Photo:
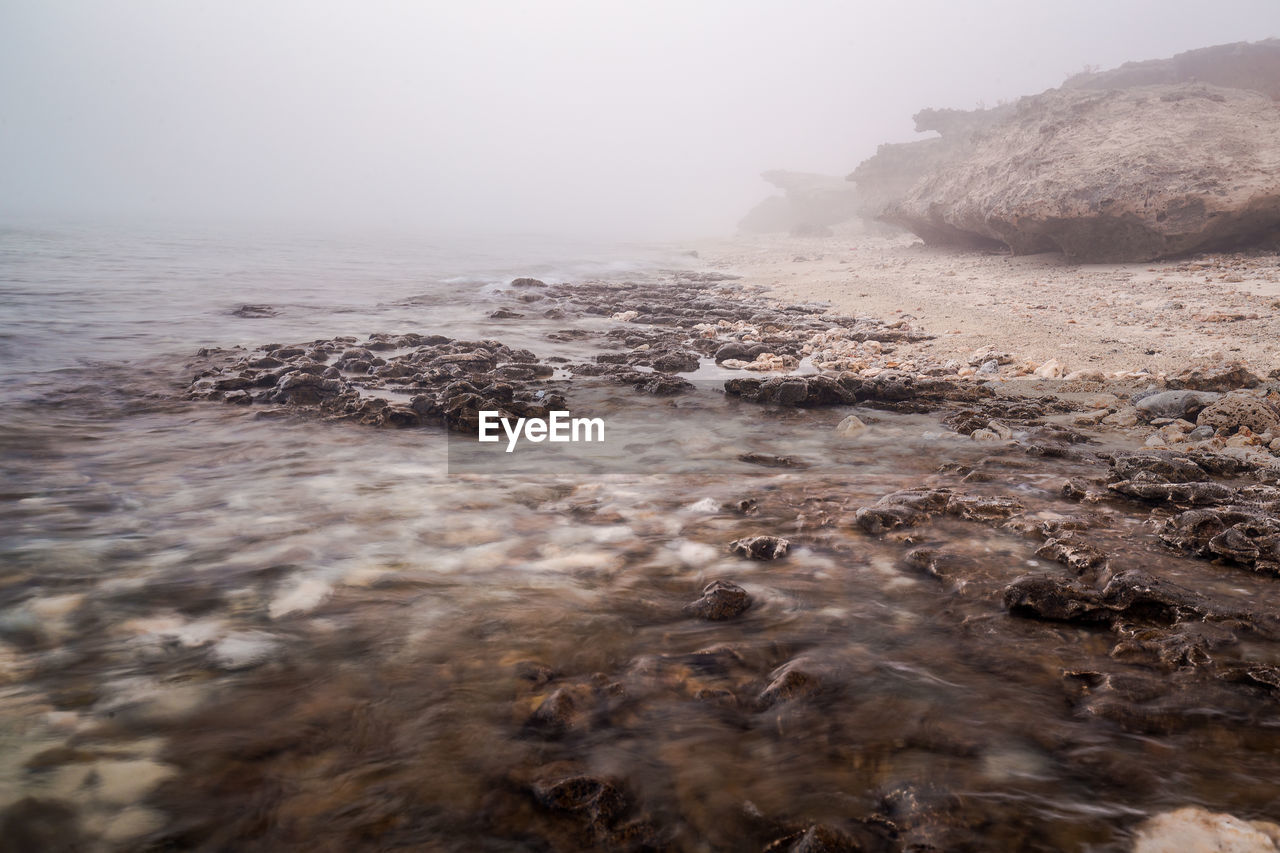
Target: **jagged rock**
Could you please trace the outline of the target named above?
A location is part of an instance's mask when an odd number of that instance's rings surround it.
[[[928,242],[974,246],[1007,245],[1016,255],[1059,250],[1075,261],[1135,261],[1249,244],[1280,232],[1280,110],[1271,99],[1256,93],[1194,83],[1106,91],[1054,90],[1019,100],[1010,116],[977,137],[969,151],[916,183],[901,201],[889,207],[883,218],[914,231]],[[1229,159],[1213,153],[1230,149]]]
[[[1170,388],[1191,389],[1202,391],[1225,392],[1245,388],[1254,388],[1261,384],[1262,380],[1246,366],[1238,362],[1207,369],[1194,369],[1182,372],[1166,381]]]
[[[1160,539],[1171,546],[1183,549],[1204,557],[1221,557],[1236,563],[1252,567],[1261,572],[1280,575],[1280,521],[1254,507],[1233,505],[1209,509],[1192,509],[1168,519],[1159,532]]]
[[[763,535],[738,539],[729,544],[729,552],[752,559],[761,560],[771,560],[778,559],[786,555],[789,549],[790,541],[776,536]]]
[[[1067,537],[1048,538],[1036,552],[1037,556],[1058,561],[1073,569],[1079,574],[1105,565],[1107,560],[1106,554],[1087,543]]]
[[[1202,481],[1208,476],[1208,472],[1189,457],[1166,451],[1119,452],[1112,456],[1111,463],[1116,476],[1123,480],[1140,479],[1145,476],[1154,481],[1159,482],[1181,483]]]
[[[1102,602],[1098,593],[1078,583],[1047,575],[1027,575],[1016,580],[1006,588],[1003,599],[1005,607],[1013,614],[1043,619],[1063,621],[1102,621],[1112,618],[1113,612]]]
[[[1198,425],[1233,433],[1243,426],[1256,433],[1273,432],[1280,423],[1280,410],[1268,401],[1246,393],[1233,393],[1222,397],[1211,403],[1200,412],[1197,421]]]
[[[730,619],[742,614],[751,606],[752,600],[746,590],[732,582],[717,580],[704,587],[700,598],[685,606],[684,613],[713,621]]]
[[[1142,480],[1124,480],[1107,485],[1109,489],[1128,496],[1153,501],[1192,505],[1206,505],[1223,502],[1234,494],[1234,489],[1214,482],[1195,482],[1165,483]]]

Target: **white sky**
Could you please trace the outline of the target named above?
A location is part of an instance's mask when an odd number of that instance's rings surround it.
[[[397,226],[449,234],[521,230],[651,238],[727,233],[748,207],[770,192],[757,173],[774,167],[846,175],[881,142],[913,139],[911,114],[923,107],[971,107],[1049,88],[1086,65],[1108,67],[1218,43],[1280,36],[1280,0],[1058,0],[823,2],[541,0],[537,2],[349,0],[218,0],[0,0],[0,216],[10,220],[54,216]]]

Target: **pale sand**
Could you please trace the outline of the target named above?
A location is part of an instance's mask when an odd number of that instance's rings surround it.
[[[1199,256],[1189,259],[1132,264],[1068,264],[1058,255],[1015,256],[930,248],[911,235],[884,238],[842,233],[831,238],[747,237],[698,247],[700,258],[711,267],[743,276],[743,283],[765,285],[778,300],[828,302],[839,313],[888,319],[909,317],[911,326],[937,337],[912,346],[910,351],[942,361],[953,358],[966,365],[976,350],[989,348],[1013,354],[1016,363],[1034,365],[1056,357],[1068,370],[1178,372],[1240,360],[1263,377],[1280,367],[1280,255],[1255,252]]]

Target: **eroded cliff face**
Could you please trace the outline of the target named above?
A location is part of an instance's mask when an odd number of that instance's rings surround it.
[[[1128,64],[1112,71],[1078,75],[1059,88],[990,110],[923,110],[915,116],[917,131],[938,131],[939,138],[883,146],[848,177],[856,183],[863,214],[907,228],[932,244],[1007,248],[1018,254],[1059,250],[1077,260],[1139,261],[1203,250],[1231,248],[1274,239],[1280,232],[1280,186],[1275,177],[1280,156],[1280,39],[1193,50],[1170,59]]]
[[[972,136],[963,155],[919,179],[883,216],[932,242],[963,245],[1006,244],[1016,255],[1059,250],[1072,259],[1099,261],[1145,260],[1203,250],[1231,248],[1261,240],[1280,231],[1280,110],[1272,99],[1253,92],[1194,84],[1177,84],[1104,91],[1060,90],[1022,99],[1009,118]]]

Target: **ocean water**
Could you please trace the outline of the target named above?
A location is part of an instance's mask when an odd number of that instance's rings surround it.
[[[684,410],[643,398],[616,404],[661,411],[666,444],[712,442],[764,453],[801,451],[819,464],[805,470],[663,471],[518,477],[449,474],[443,433],[261,416],[251,408],[183,399],[196,350],[389,332],[496,338],[543,355],[576,347],[549,339],[567,320],[487,321],[509,279],[664,281],[699,262],[673,247],[580,245],[523,239],[447,242],[427,238],[255,236],[85,228],[0,230],[0,806],[13,833],[42,828],[98,850],[610,849],[755,850],[819,822],[888,839],[881,820],[898,820],[898,845],[957,837],[970,849],[1123,849],[1136,819],[1186,802],[1260,815],[1280,803],[1273,763],[1280,730],[1236,708],[1206,709],[1208,724],[1139,731],[1074,703],[1063,671],[1115,666],[1098,632],[1010,619],[999,602],[1002,585],[1027,570],[1052,571],[1021,533],[955,521],[940,522],[904,544],[941,547],[979,566],[966,590],[948,589],[903,560],[904,541],[863,536],[847,522],[853,510],[897,489],[936,481],[943,462],[987,470],[975,492],[1013,495],[1046,520],[1071,513],[1056,486],[1084,469],[1070,460],[1038,460],[948,433],[934,416],[867,412],[868,437],[826,468],[820,442],[848,410],[776,413],[728,403],[704,387]],[[1134,539],[1145,517],[1114,511],[1098,542],[1138,551],[1173,577],[1245,601],[1277,603],[1269,579],[1202,567]],[[680,609],[715,578],[741,583],[755,603],[740,620],[692,621]],[[790,536],[794,550],[777,563],[749,562],[725,552],[728,541],[765,532]],[[271,305],[276,317],[235,317],[242,304]]]

